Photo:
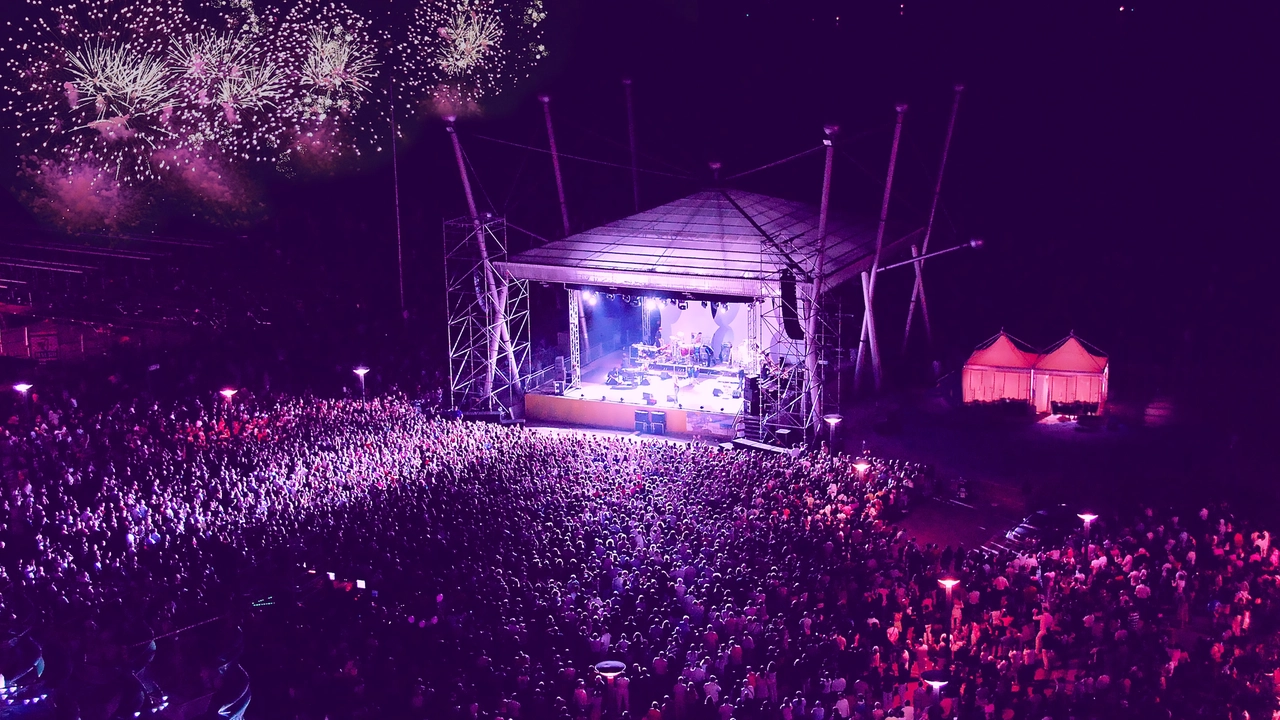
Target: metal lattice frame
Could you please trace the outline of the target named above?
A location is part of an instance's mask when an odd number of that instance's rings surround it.
[[[570,360],[565,385],[566,389],[577,388],[581,386],[582,369],[581,316],[581,291],[576,289],[569,289],[568,294],[569,318],[568,333],[570,348]]]
[[[766,441],[780,441],[779,430],[789,430],[794,441],[808,443],[815,437],[818,429],[809,422],[810,378],[804,366],[806,343],[787,338],[783,327],[780,295],[772,294],[755,300],[748,309],[747,372],[760,375],[760,414],[758,418]],[[772,369],[769,373],[762,372],[767,365]]]
[[[527,377],[530,369],[529,287],[527,281],[500,276],[494,265],[505,260],[508,248],[507,227],[504,218],[485,217],[481,219],[461,218],[445,222],[443,234],[446,277],[446,301],[451,393],[454,406],[463,410],[505,410],[514,417],[522,406],[522,378]],[[506,330],[496,323],[488,298],[495,296],[503,300],[505,310],[501,318]],[[478,248],[481,240],[486,243],[489,268],[485,266]],[[494,342],[503,347],[496,361],[491,356],[490,349]],[[499,286],[494,294],[486,286],[488,277],[493,277]],[[511,339],[508,347],[504,334]]]

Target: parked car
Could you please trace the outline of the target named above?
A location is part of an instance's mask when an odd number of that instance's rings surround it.
[[[1016,548],[1026,548],[1038,544],[1051,544],[1060,542],[1081,524],[1079,517],[1065,505],[1057,505],[1031,514],[1020,524],[1006,533],[1006,540]]]

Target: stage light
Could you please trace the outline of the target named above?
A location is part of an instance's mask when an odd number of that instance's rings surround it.
[[[26,393],[33,388],[33,385],[29,383],[19,383],[14,385],[13,384],[13,389],[18,392],[22,394]]]
[[[230,400],[237,394],[238,390],[230,388],[226,388],[218,392],[228,401],[232,401]]]
[[[709,303],[706,301],[701,301],[701,306],[705,309],[709,307]]]
[[[596,293],[590,293],[586,294],[587,305],[594,306],[597,304],[598,299]]]
[[[688,303],[685,301],[680,301],[676,304],[679,310],[683,311],[688,309]]]
[[[615,299],[615,295],[611,293],[606,295],[606,299],[610,301],[616,300]]]
[[[658,300],[651,298],[647,300],[645,306],[647,310],[653,311],[658,309]]]

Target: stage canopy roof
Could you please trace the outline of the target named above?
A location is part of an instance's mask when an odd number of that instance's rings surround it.
[[[498,268],[516,278],[575,286],[619,289],[632,288],[685,296],[715,296],[748,299],[775,295],[784,270],[790,269],[802,287],[812,282],[816,270],[818,210],[815,206],[739,190],[720,189],[703,191],[644,212],[513,255]],[[857,223],[833,211],[828,220],[823,286],[830,289],[872,267],[876,222]],[[891,244],[887,233],[884,254],[907,241],[907,237]]]

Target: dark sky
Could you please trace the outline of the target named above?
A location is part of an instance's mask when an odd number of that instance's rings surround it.
[[[820,2],[799,0],[548,0],[550,57],[533,78],[488,107],[484,118],[463,122],[464,143],[478,171],[481,197],[512,221],[542,234],[559,235],[550,165],[545,156],[487,143],[478,134],[543,146],[545,139],[536,94],[551,93],[562,151],[626,163],[626,131],[620,78],[634,77],[640,144],[649,169],[683,168],[699,176],[694,182],[645,175],[642,200],[650,206],[699,188],[713,158],[730,174],[818,145],[824,122],[843,127],[833,188],[838,210],[874,214],[888,153],[894,103],[909,103],[893,217],[903,222],[923,221],[955,82],[967,85],[943,192],[945,243],[978,235],[988,242],[983,251],[958,253],[932,265],[931,303],[948,358],[955,359],[1002,327],[1033,344],[1046,345],[1073,330],[1113,355],[1115,383],[1149,391],[1188,388],[1243,417],[1274,391],[1261,382],[1276,362],[1276,302],[1271,292],[1277,234],[1270,210],[1277,183],[1277,31],[1280,9],[1275,3],[1147,1],[1121,11],[1120,2],[980,0]],[[393,307],[395,250],[388,163],[333,177],[265,181],[268,221],[245,234],[280,243],[377,307]],[[441,219],[466,212],[457,175],[440,121],[408,119],[401,161],[408,292],[422,318],[438,300]],[[566,161],[566,182],[575,230],[616,218],[631,210],[627,172]],[[818,156],[753,177],[741,187],[816,203],[822,169]],[[887,339],[896,347],[907,290],[905,273],[881,286]],[[409,5],[402,0],[355,0],[351,7],[396,14]],[[199,223],[178,223],[169,229],[204,232]]]

